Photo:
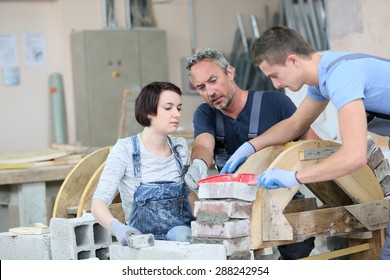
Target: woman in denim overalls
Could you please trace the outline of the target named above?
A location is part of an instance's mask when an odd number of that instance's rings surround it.
[[[153,233],[156,239],[182,239],[179,231],[189,232],[184,228],[179,226],[185,226],[189,227],[192,217],[189,207],[187,192],[185,186],[184,181],[177,182],[169,181],[159,181],[144,183],[141,182],[141,161],[138,140],[136,136],[132,136],[134,151],[133,155],[134,169],[134,174],[138,181],[136,185],[138,187],[134,195],[134,200],[130,225],[143,233]],[[178,169],[182,174],[183,170],[181,159],[176,151],[177,147],[173,145],[171,138],[168,136],[168,141],[173,150],[177,164]]]
[[[91,210],[96,220],[112,234],[123,245],[127,245],[128,234],[143,234],[152,233],[156,239],[165,240],[190,241],[191,235],[190,223],[193,219],[188,198],[188,190],[183,179],[184,166],[188,163],[189,155],[188,148],[184,138],[167,136],[176,131],[179,123],[181,107],[181,92],[178,87],[168,82],[153,82],[142,89],[135,102],[135,116],[137,120],[144,128],[142,133],[121,139],[114,145],[108,157],[97,187],[93,197]],[[113,217],[108,208],[119,189],[126,224],[123,224]]]

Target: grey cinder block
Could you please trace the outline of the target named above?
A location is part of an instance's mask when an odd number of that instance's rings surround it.
[[[80,218],[67,219],[63,218],[52,218],[50,222],[52,256],[54,260],[75,260],[95,258],[95,257],[104,260],[109,259],[109,247],[112,243],[112,238],[108,231],[101,226],[93,217],[90,213]]]

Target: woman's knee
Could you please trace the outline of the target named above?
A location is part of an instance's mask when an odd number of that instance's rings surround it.
[[[166,240],[174,241],[189,242],[191,241],[192,233],[191,228],[187,226],[176,226],[169,230],[166,235]]]

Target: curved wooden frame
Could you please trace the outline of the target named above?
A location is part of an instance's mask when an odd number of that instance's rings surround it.
[[[73,207],[78,207],[80,202],[81,197],[88,183],[97,170],[106,159],[110,151],[110,147],[104,147],[88,155],[79,162],[72,170],[65,179],[61,186],[56,198],[53,210],[52,218],[69,218],[67,213],[67,209]]]

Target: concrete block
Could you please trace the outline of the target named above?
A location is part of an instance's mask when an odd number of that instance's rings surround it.
[[[50,234],[34,235],[20,235],[12,236],[7,232],[2,232],[0,235],[0,259],[3,260],[50,260],[52,259]]]
[[[103,260],[109,259],[109,251],[108,247],[112,244],[112,238],[109,232],[102,227],[94,218],[91,214],[86,214],[79,218],[70,219],[60,218],[52,218],[50,222],[52,256],[54,260],[73,260],[88,259],[96,257]]]
[[[224,238],[222,239],[229,238],[236,238],[240,237],[249,236],[250,232],[250,222],[248,219],[242,220],[235,219],[235,220],[231,219],[231,220],[224,222],[205,222],[193,221],[191,222],[192,234],[193,237],[207,237]]]
[[[225,246],[227,256],[230,256],[238,252],[249,251],[250,249],[250,240],[249,236],[245,236],[247,237],[233,238],[229,239],[211,238],[198,237],[194,237],[192,241],[193,244],[197,244],[201,243],[208,244],[221,244]]]
[[[230,218],[237,219],[248,219],[251,217],[252,209],[252,203],[239,200],[226,199],[228,200],[200,200],[195,202],[194,211],[194,215],[198,221],[208,221],[212,222],[225,221],[229,220]]]
[[[373,170],[381,163],[384,158],[384,155],[380,147],[376,147],[373,152],[369,155],[368,156],[367,163],[369,167]]]
[[[128,246],[131,248],[138,248],[149,247],[154,246],[155,241],[154,239],[154,235],[152,234],[143,234],[139,235],[129,235],[128,238]]]
[[[198,199],[214,199],[229,198],[242,200],[247,201],[253,201],[256,199],[257,187],[255,186],[250,186],[246,184],[239,182],[222,182],[218,183],[204,183],[200,184],[198,194]]]
[[[155,240],[155,246],[136,249],[127,246],[113,245],[109,246],[111,260],[226,260],[226,251],[224,245],[212,244],[191,244],[187,242],[166,241],[162,240]]]

